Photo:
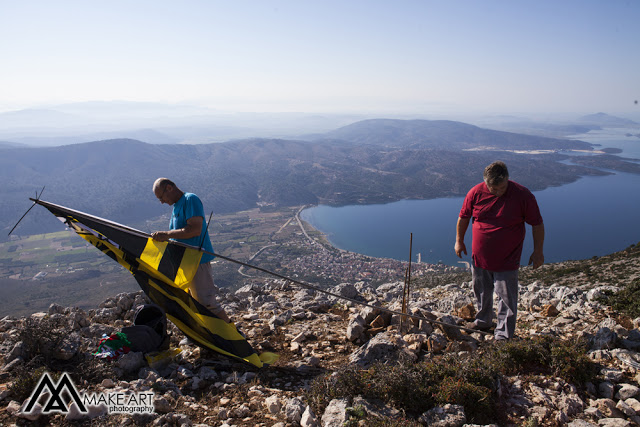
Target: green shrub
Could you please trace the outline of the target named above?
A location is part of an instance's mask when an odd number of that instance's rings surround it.
[[[550,367],[555,375],[571,383],[576,383],[583,386],[587,383],[594,380],[598,371],[596,365],[590,360],[586,354],[588,347],[586,340],[566,341],[556,340],[551,343],[550,352],[551,356]]]
[[[335,398],[352,398],[359,396],[370,399],[380,399],[415,419],[424,412],[436,406],[449,403],[463,405],[469,422],[481,424],[496,423],[501,415],[498,410],[502,405],[497,394],[497,382],[502,376],[528,374],[538,374],[558,376],[571,383],[582,385],[594,379],[596,371],[595,366],[586,355],[587,347],[585,341],[565,341],[549,336],[542,336],[524,340],[512,340],[502,343],[494,343],[464,358],[457,355],[447,355],[428,361],[417,363],[375,364],[367,370],[360,370],[350,365],[331,374],[316,378],[307,393],[307,398],[316,413],[322,413],[329,401]],[[377,419],[374,425],[395,426],[390,420]],[[366,418],[367,425],[371,425],[370,420]]]
[[[30,370],[23,366],[22,366],[15,370],[16,375],[15,379],[8,389],[12,400],[15,400],[21,403],[26,399],[30,397],[42,376],[47,370],[44,366],[42,366],[34,370]],[[52,381],[58,381],[60,374],[52,374]]]
[[[624,287],[616,293],[606,292],[603,297],[598,300],[602,303],[608,305],[614,310],[627,315],[633,318],[640,317],[640,279],[635,279],[628,285]]]
[[[469,422],[484,424],[489,423],[495,419],[495,403],[490,389],[468,382],[462,378],[446,377],[439,385],[435,394],[436,403],[440,406],[447,404],[455,404],[463,406],[467,418]]]
[[[389,402],[396,407],[404,409],[408,412],[419,414],[433,407],[432,389],[433,378],[422,364],[405,363],[391,366],[380,363],[373,365],[369,370],[362,373],[364,382],[363,397],[378,399]]]
[[[24,360],[28,362],[35,357],[43,359],[43,363],[47,364],[51,362],[53,349],[58,349],[69,332],[66,327],[65,322],[66,318],[53,318],[48,316],[41,319],[27,318],[24,322],[19,334],[19,341],[23,342],[25,354]]]

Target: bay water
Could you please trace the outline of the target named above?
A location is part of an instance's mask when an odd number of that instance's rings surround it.
[[[426,200],[404,200],[387,204],[334,207],[320,205],[303,211],[300,216],[315,228],[326,234],[331,244],[338,248],[375,257],[409,260],[410,235],[413,234],[413,262],[417,261],[419,253],[422,262],[459,265],[460,261],[471,262],[471,226],[465,239],[468,255],[460,259],[454,254],[455,228],[463,197]],[[544,220],[546,235],[544,249],[546,263],[582,259],[609,254],[640,242],[640,175],[616,172],[612,175],[597,177],[584,177],[573,183],[534,192]],[[621,157],[640,159],[640,137],[625,135],[640,133],[639,129],[605,129],[572,137],[595,144],[622,149]],[[532,251],[531,227],[527,225],[527,234],[521,262],[525,266]]]

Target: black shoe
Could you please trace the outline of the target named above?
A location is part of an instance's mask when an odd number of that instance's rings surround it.
[[[483,331],[487,331],[495,327],[495,324],[487,325],[478,325],[475,321],[473,322],[469,322],[464,326],[468,329]]]

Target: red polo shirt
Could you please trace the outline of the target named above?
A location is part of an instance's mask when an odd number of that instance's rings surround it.
[[[460,213],[460,218],[472,218],[472,259],[475,265],[481,268],[492,271],[502,271],[515,270],[519,268],[525,233],[525,222],[533,226],[540,225],[543,221],[535,197],[527,188],[510,180],[504,196],[498,197],[491,194],[484,182],[473,187],[466,196]]]

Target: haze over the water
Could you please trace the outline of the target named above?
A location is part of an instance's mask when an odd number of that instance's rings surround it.
[[[521,2],[495,1],[398,1],[376,0],[274,1],[156,0],[93,2],[62,0],[0,1],[0,80],[2,84],[0,112],[67,103],[97,100],[179,103],[231,111],[277,112],[284,111],[393,114],[402,113],[445,115],[456,113],[594,113],[600,111],[638,118],[640,91],[638,43],[640,39],[640,1],[586,1],[582,0]]]

